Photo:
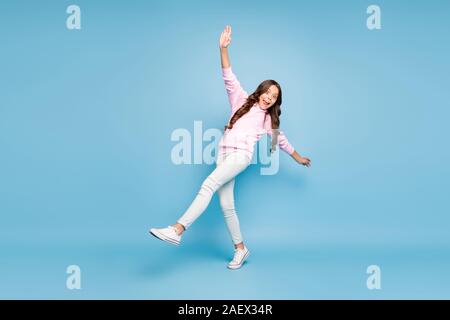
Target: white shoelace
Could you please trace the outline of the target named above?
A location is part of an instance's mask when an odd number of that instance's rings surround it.
[[[240,263],[245,255],[245,254],[247,250],[245,249],[243,250],[237,249],[235,252],[232,262]]]
[[[172,229],[176,236],[179,236],[176,228],[172,226],[168,226],[169,229]]]

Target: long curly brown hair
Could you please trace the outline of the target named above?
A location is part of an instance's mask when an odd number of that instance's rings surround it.
[[[255,91],[250,95],[248,97],[245,103],[234,113],[229,122],[224,128],[223,130],[232,129],[235,123],[244,115],[250,111],[254,104],[258,102],[261,95],[267,92],[272,85],[274,85],[278,88],[279,92],[277,99],[273,105],[265,111],[270,114],[272,129],[274,134],[273,136],[272,147],[276,146],[280,123],[281,108],[282,100],[282,93],[281,86],[274,80],[269,79],[264,81],[260,83]]]

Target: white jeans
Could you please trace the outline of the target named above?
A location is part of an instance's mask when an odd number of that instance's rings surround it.
[[[216,168],[203,182],[197,195],[187,210],[177,221],[187,229],[204,211],[208,206],[215,192],[218,191],[221,207],[229,233],[234,244],[237,244],[243,241],[240,229],[239,221],[236,212],[234,202],[234,189],[235,177],[241,172],[245,170],[251,161],[244,153],[237,151],[218,155],[216,162]]]

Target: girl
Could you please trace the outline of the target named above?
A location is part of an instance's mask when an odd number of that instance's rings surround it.
[[[150,233],[160,239],[176,245],[180,244],[182,234],[207,208],[214,193],[218,192],[221,206],[229,233],[235,248],[234,257],[227,267],[231,269],[237,269],[241,267],[249,255],[249,251],[244,244],[234,204],[234,178],[250,164],[253,155],[254,145],[266,132],[272,136],[272,144],[271,153],[275,150],[276,144],[300,164],[310,167],[310,159],[299,155],[288,141],[283,132],[279,131],[282,97],[281,87],[275,80],[264,80],[250,96],[242,87],[232,71],[228,51],[228,47],[231,42],[231,26],[226,26],[220,37],[219,44],[221,55],[222,74],[231,107],[231,116],[218,146],[219,150],[216,161],[216,168],[203,182],[197,195],[187,210],[177,221],[174,225],[159,229],[151,228]]]

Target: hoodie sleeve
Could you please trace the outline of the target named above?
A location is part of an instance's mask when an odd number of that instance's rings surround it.
[[[290,155],[295,151],[294,147],[290,144],[286,136],[283,131],[279,131],[278,140],[278,144],[281,150],[285,152]],[[272,128],[271,119],[270,115],[267,115],[265,119],[264,125],[264,129],[266,133],[270,135],[273,140],[273,135]]]
[[[248,93],[241,87],[240,83],[230,67],[226,68],[222,68],[222,75],[225,85],[226,90],[228,95],[229,101],[231,108],[231,114],[238,110],[245,102],[248,97]]]

